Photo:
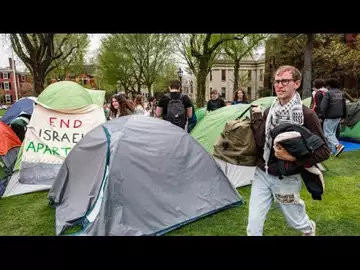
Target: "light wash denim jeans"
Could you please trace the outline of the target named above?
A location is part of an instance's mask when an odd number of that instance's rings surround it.
[[[336,153],[336,147],[339,143],[338,139],[336,137],[336,131],[341,119],[342,118],[337,118],[335,119],[325,119],[323,125],[324,136],[325,136],[328,142],[329,149],[333,152],[331,153]]]
[[[296,175],[285,177],[282,180],[275,176],[270,175],[256,167],[254,179],[252,181],[251,194],[249,204],[249,213],[247,231],[247,236],[262,236],[265,219],[268,212],[271,206],[273,199],[279,204],[287,222],[290,226],[303,233],[310,233],[312,230],[312,225],[308,216],[306,213],[304,202],[300,198],[300,194],[302,183],[301,175]]]

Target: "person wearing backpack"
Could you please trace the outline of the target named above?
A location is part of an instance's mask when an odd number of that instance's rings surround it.
[[[312,99],[310,107],[317,115],[318,116],[320,121],[323,122],[323,118],[321,114],[320,107],[321,102],[326,92],[328,91],[326,87],[325,82],[323,79],[315,79],[313,83],[314,87],[314,90],[312,94]]]
[[[328,141],[328,145],[332,152],[336,157],[340,155],[344,149],[346,147],[340,143],[336,136],[337,131],[342,120],[346,118],[347,113],[346,102],[343,94],[340,88],[340,83],[338,79],[334,78],[330,78],[326,80],[326,85],[328,88],[328,90],[324,96],[320,105],[321,114],[324,120],[323,125],[324,135]]]
[[[158,104],[156,111],[157,117],[161,117],[165,120],[170,122],[175,125],[185,129],[187,121],[187,119],[192,118],[193,112],[191,99],[187,95],[183,95],[180,90],[180,80],[171,80],[169,87],[169,93],[161,97]]]

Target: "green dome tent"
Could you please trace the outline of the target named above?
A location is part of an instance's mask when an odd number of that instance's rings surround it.
[[[37,103],[45,107],[55,110],[62,110],[69,111],[86,107],[93,104],[93,99],[91,94],[85,88],[78,84],[74,82],[68,81],[63,81],[51,84],[38,96]]]
[[[195,138],[209,153],[213,154],[213,146],[216,140],[224,128],[227,121],[234,120],[241,116],[251,106],[248,104],[236,104],[238,105],[227,106],[208,113],[204,117],[195,127],[191,132],[191,136]]]
[[[77,83],[68,81],[64,81],[49,85],[38,97],[24,140],[19,152],[12,177],[6,187],[3,197],[50,189],[53,181],[66,157],[71,150],[81,139],[86,134],[91,130],[106,121],[102,106],[104,101],[105,92],[97,90],[89,91]]]
[[[214,146],[217,140],[224,128],[227,121],[238,119],[240,117],[243,119],[250,116],[250,104],[239,104],[221,108],[205,115],[202,121],[197,124],[190,134],[210,153],[213,154]],[[227,175],[235,187],[239,187],[249,185],[255,171],[255,167],[240,166],[234,165],[214,157],[219,165]],[[276,97],[271,96],[269,97],[264,97],[256,100],[251,103],[253,105],[261,105],[263,110],[271,106]],[[325,168],[319,164],[322,171]],[[309,100],[305,100],[304,104],[306,105]]]
[[[204,107],[197,109],[195,112],[195,114],[197,119],[197,123],[205,117],[206,113],[206,107]]]
[[[340,139],[344,141],[346,141],[360,143],[360,101],[349,103],[347,105],[347,117],[344,124],[341,128]]]

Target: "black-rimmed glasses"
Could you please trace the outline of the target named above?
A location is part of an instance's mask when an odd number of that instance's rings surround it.
[[[287,86],[288,85],[290,81],[295,81],[292,79],[284,79],[280,80],[274,80],[273,84],[276,86],[280,84],[280,82],[283,86]]]

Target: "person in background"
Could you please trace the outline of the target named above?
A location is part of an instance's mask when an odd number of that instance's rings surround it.
[[[245,92],[242,88],[239,88],[235,93],[234,98],[232,104],[232,105],[241,104],[247,104],[249,103],[247,97],[246,93]]]
[[[135,98],[135,114],[137,114],[144,115],[145,113],[144,97],[141,95],[137,95]]]
[[[157,101],[155,97],[151,97],[150,96],[148,105],[146,109],[149,113],[150,118],[151,117],[155,117],[157,104]]]
[[[189,134],[196,125],[197,123],[197,117],[195,113],[195,109],[193,103],[192,106],[192,112],[193,110],[192,117],[190,118],[188,118],[188,123],[187,130]]]
[[[107,121],[108,119],[109,121],[110,111],[109,104],[105,103],[103,107],[105,116]]]
[[[328,90],[325,85],[325,81],[322,79],[315,79],[313,83],[314,86],[312,94],[312,98],[310,107],[317,115],[318,116],[321,123],[323,122],[323,119],[321,115],[320,109],[320,105],[323,98],[323,97]]]
[[[221,98],[220,97],[216,89],[212,90],[211,89],[210,95],[211,99],[207,102],[207,110],[208,112],[213,111],[226,106],[226,105],[223,99]]]
[[[113,119],[119,117],[133,114],[135,112],[135,108],[134,103],[130,100],[126,99],[124,95],[120,94],[114,94],[111,99],[110,112],[109,119]]]
[[[193,114],[192,103],[189,96],[181,94],[180,84],[180,80],[171,80],[169,87],[169,93],[161,97],[158,104],[156,111],[156,115],[159,119],[161,116],[164,120],[168,121],[177,126],[185,130],[187,119],[191,118]]]
[[[320,105],[320,109],[321,115],[324,120],[323,124],[323,128],[325,136],[328,141],[329,148],[335,156],[339,156],[346,146],[340,144],[336,136],[337,131],[341,122],[345,119],[347,114],[346,107],[346,102],[343,94],[340,89],[340,83],[338,79],[334,78],[330,78],[325,81],[328,90],[323,97]]]

